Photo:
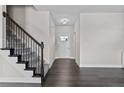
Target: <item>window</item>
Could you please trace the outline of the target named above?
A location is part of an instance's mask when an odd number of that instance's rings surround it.
[[[60,41],[67,41],[68,40],[68,36],[60,36]]]

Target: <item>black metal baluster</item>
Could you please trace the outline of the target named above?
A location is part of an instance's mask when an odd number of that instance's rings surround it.
[[[28,52],[27,43],[27,35],[25,33],[25,46],[26,44],[25,53],[25,57],[27,63],[27,50]]]
[[[37,44],[35,42],[36,48],[36,69],[37,67],[36,71],[38,72],[38,63],[37,59],[38,61],[37,52]]]
[[[14,33],[14,23],[12,21],[12,48],[14,48],[14,35],[13,37]]]
[[[29,36],[29,48],[31,49],[30,45],[31,47],[31,44],[30,40],[31,40]],[[29,55],[29,62],[31,62],[31,57]],[[31,53],[31,50],[30,51]]]
[[[19,56],[20,54],[22,58],[21,52],[22,50],[21,45],[22,47],[22,42],[20,38],[21,38],[21,29],[19,27],[19,48],[21,49],[19,53]]]
[[[24,38],[25,35],[23,31],[23,44],[24,42],[25,36]],[[25,61],[24,56],[22,57],[23,61]],[[24,54],[24,46],[23,48],[23,56]]]
[[[33,53],[35,50],[34,44],[35,44],[33,40],[33,49],[32,53],[33,61],[33,65],[35,68],[35,64],[34,64],[36,60],[37,59],[33,59],[35,58],[35,54],[33,57]]]
[[[15,39],[16,37],[15,44],[15,50],[16,50],[15,54],[17,55],[17,26],[16,24],[15,33]]]
[[[11,20],[11,37],[12,43],[11,41],[12,47],[13,50],[13,38],[12,33],[13,35],[13,24]]]
[[[9,30],[8,31],[10,39],[10,50],[11,48],[11,23],[9,19]]]
[[[17,51],[19,49],[18,44],[20,44],[19,40],[18,42],[19,36],[19,27],[17,25],[17,29],[15,30],[17,30],[16,43],[16,47],[17,54],[18,56],[20,51]]]
[[[18,46],[19,42],[18,43],[18,38],[19,34],[18,36],[19,32],[18,31],[19,27],[17,25],[17,34],[16,38],[17,36],[16,41],[16,47],[17,55],[18,55],[20,50],[17,51],[18,48],[19,50]]]
[[[12,45],[12,21],[10,19],[11,24],[10,29],[11,41],[11,50],[13,48]]]
[[[41,82],[45,81],[44,80],[44,69],[43,56],[43,51],[44,45],[42,41],[41,44]]]
[[[32,66],[32,39],[31,41],[31,68]]]
[[[5,39],[6,35],[5,37],[7,28],[7,21],[6,23],[7,19],[4,11],[3,13],[3,19],[2,17],[3,24],[2,37],[2,48],[7,48],[7,46],[5,46],[6,43]]]
[[[4,19],[4,14],[3,12],[2,24],[3,24],[2,37],[2,48],[4,48],[4,37],[5,25],[5,19],[4,21],[5,17]]]
[[[18,46],[20,44],[19,39],[20,30],[18,26],[17,34],[18,32],[17,40],[18,44],[17,42],[17,47],[19,49],[18,54],[20,57],[20,48]]]
[[[14,25],[12,21],[12,48],[14,48],[14,39],[13,34],[14,30],[13,32],[14,29]]]
[[[38,73],[40,73],[40,72],[39,65],[40,67],[39,60],[40,62],[39,57],[39,44],[38,47],[38,52],[37,50],[38,54]]]
[[[6,34],[9,34],[9,44],[10,42],[9,48],[11,48],[11,36],[10,31],[11,23],[8,17],[9,26],[8,27],[8,33]]]
[[[7,45],[9,49],[10,47],[11,49],[11,44],[10,31],[10,21],[8,17],[7,18],[7,24],[8,22],[7,26],[6,37],[6,47]],[[7,39],[9,43],[9,46],[7,43]]]
[[[26,40],[27,44],[26,42],[27,49],[30,49],[28,47],[28,38],[26,34]],[[28,62],[28,58],[29,50],[27,52],[27,60]]]
[[[9,48],[9,44],[7,44],[7,39],[9,43],[9,36],[8,31],[9,27],[8,29],[9,25],[9,21],[7,17],[6,18],[6,34],[5,32],[6,36],[6,41],[5,39],[6,44],[6,48]]]
[[[28,49],[29,47],[29,36],[28,38]],[[28,63],[29,61],[29,52],[28,54]]]
[[[12,48],[12,21],[10,19],[10,32],[11,44],[11,50]]]
[[[8,34],[9,32],[9,36],[10,40],[9,38],[10,42],[10,50],[11,48],[11,22],[9,18],[9,25],[8,29],[9,27]]]
[[[22,37],[22,29],[20,29],[21,33],[21,38],[20,36],[21,40],[21,44],[18,46],[21,46],[21,55],[23,55],[22,52],[23,48]],[[22,61],[22,56],[21,59]]]

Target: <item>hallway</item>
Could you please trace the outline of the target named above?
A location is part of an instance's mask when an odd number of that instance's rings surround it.
[[[46,87],[124,87],[124,71],[123,69],[115,68],[80,68],[80,70],[76,64],[75,64],[74,60],[64,59],[57,59],[54,63],[52,67],[48,73],[48,75],[46,81],[43,86]]]

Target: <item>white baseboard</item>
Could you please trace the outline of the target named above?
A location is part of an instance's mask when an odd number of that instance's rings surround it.
[[[3,83],[41,83],[41,78],[34,78],[36,77],[32,78],[15,78],[10,77],[6,78],[0,78],[0,82]]]
[[[55,59],[75,59],[75,57],[55,57]]]
[[[50,61],[49,68],[51,68],[55,60],[55,58],[51,63]]]
[[[94,68],[124,68],[123,66],[119,65],[80,65],[80,67],[84,67],[87,68],[85,67]]]

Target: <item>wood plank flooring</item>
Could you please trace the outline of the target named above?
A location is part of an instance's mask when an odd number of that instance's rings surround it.
[[[78,76],[79,72],[79,68],[78,67],[74,61],[75,60],[67,59],[57,59],[59,60],[55,60],[55,62],[54,62],[52,67],[48,73],[48,76],[44,85],[46,88],[46,86],[50,87],[48,86],[53,87],[57,87],[62,86],[60,87],[72,86],[76,86],[77,82],[78,78],[79,80]]]
[[[81,68],[79,69],[75,62],[73,61],[75,60],[67,59],[57,59],[54,63],[52,67],[48,73],[48,75],[46,81],[43,85],[45,87],[124,87],[124,69],[114,68]]]

